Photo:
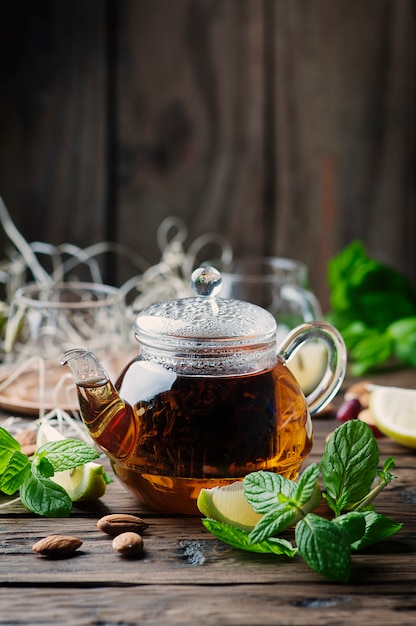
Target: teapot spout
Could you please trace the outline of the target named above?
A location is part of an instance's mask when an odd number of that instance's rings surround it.
[[[90,435],[97,444],[110,458],[120,460],[129,456],[136,441],[136,419],[132,407],[121,398],[107,373],[98,359],[92,352],[84,348],[75,348],[67,351],[60,356],[59,363],[63,365],[68,365],[74,375],[81,417]]]
[[[96,385],[105,382],[109,381],[109,377],[101,364],[97,358],[92,352],[85,348],[75,348],[67,351],[61,355],[59,361],[60,365],[64,365],[68,364],[72,371],[77,385],[90,384]]]

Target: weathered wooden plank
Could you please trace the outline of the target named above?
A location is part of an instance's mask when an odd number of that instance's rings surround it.
[[[416,280],[415,240],[416,232],[414,203],[412,198],[414,159],[414,140],[408,141],[409,133],[414,137],[414,108],[406,105],[414,82],[414,8],[411,2],[370,2],[352,4],[346,0],[335,3],[325,0],[309,3],[299,0],[289,3],[282,1],[268,3],[274,36],[271,63],[276,113],[274,128],[276,194],[271,249],[282,256],[297,256],[309,265],[312,287],[325,307],[326,301],[326,265],[329,258],[354,238],[362,239],[376,258],[394,265]]]
[[[180,215],[189,226],[190,240],[205,232],[218,232],[228,237],[238,251],[262,250],[267,226],[263,219],[263,161],[264,139],[263,116],[263,3],[244,0],[226,0],[222,2],[202,2],[158,0],[157,4],[127,0],[120,4],[120,47],[118,93],[119,137],[119,196],[118,225],[119,237],[125,243],[135,247],[146,259],[159,260],[155,244],[157,226],[166,215]]]
[[[93,589],[71,588],[47,590],[38,587],[22,589],[0,589],[0,624],[63,625],[75,623],[79,626],[102,624],[128,626],[132,624],[149,625],[163,624],[248,625],[276,626],[282,624],[321,626],[332,623],[340,625],[355,623],[378,626],[382,624],[399,623],[403,626],[413,625],[415,608],[414,585],[403,585],[395,596],[383,595],[383,587],[378,594],[369,592],[366,585],[358,585],[353,589],[335,585],[328,586],[316,585],[307,590],[282,583],[269,585],[265,588],[256,584],[227,586],[205,585],[200,587],[181,585],[148,585],[144,584],[121,588],[105,587]]]
[[[17,226],[29,241],[38,240],[58,244],[66,241],[83,247],[106,238],[107,98],[106,69],[106,4],[97,0],[78,2],[47,0],[34,9],[31,2],[2,2],[2,13],[0,45],[2,58],[0,116],[1,145],[0,191]]]
[[[93,534],[82,533],[79,527],[76,536],[85,538],[85,542],[72,558],[52,560],[31,553],[31,540],[23,541],[23,549],[14,548],[11,536],[5,545],[10,545],[10,553],[2,547],[2,570],[0,580],[2,584],[16,585],[69,584],[76,582],[85,586],[137,584],[204,584],[248,584],[254,581],[264,584],[283,582],[308,585],[320,581],[323,585],[329,583],[309,568],[299,556],[292,559],[270,555],[260,555],[243,552],[224,545],[203,533],[199,526],[182,527],[182,538],[179,538],[178,528],[159,522],[159,534],[150,530],[145,536],[145,551],[141,559],[123,559],[111,549],[111,539]],[[392,543],[388,541],[374,551],[352,555],[350,585],[366,582],[375,590],[379,584],[393,584],[399,578],[403,583],[416,581],[416,567],[415,550],[410,541],[401,543],[398,538]]]

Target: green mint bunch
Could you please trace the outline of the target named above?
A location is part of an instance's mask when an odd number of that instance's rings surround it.
[[[360,241],[353,241],[329,261],[328,268],[328,283],[330,294],[330,311],[326,317],[343,335],[349,354],[352,372],[359,376],[393,358],[409,367],[416,368],[416,291],[407,278],[398,271],[371,258]]]
[[[72,509],[72,501],[64,488],[54,482],[51,478],[56,472],[70,470],[96,459],[99,455],[92,445],[70,438],[54,442],[49,442],[40,447],[30,459],[22,453],[20,443],[2,427],[0,428],[0,491],[7,495],[12,495],[18,492],[23,505],[30,511],[38,515],[48,517],[68,517]]]
[[[271,553],[294,557],[297,553],[313,569],[328,579],[346,583],[350,577],[351,553],[379,541],[398,531],[402,525],[377,512],[372,503],[377,494],[395,477],[390,471],[394,465],[394,458],[385,460],[382,470],[378,470],[379,450],[373,433],[367,424],[358,420],[351,420],[338,427],[328,441],[320,464],[313,464],[304,470],[297,482],[270,472],[254,472],[246,476],[243,482],[244,495],[254,510],[263,516],[250,533],[221,522],[208,518],[201,520],[205,527],[221,540],[236,548],[259,553]],[[333,514],[332,518],[323,517],[313,512],[317,508],[316,491],[317,481],[320,476],[323,484],[323,494]],[[279,538],[275,535],[294,527],[294,544],[286,538]]]

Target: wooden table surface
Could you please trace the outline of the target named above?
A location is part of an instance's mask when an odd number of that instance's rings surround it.
[[[391,455],[396,457],[396,479],[377,498],[377,510],[404,524],[403,528],[394,536],[353,556],[350,582],[346,584],[333,583],[316,574],[298,557],[291,559],[269,555],[256,555],[236,550],[220,542],[204,529],[199,518],[175,517],[152,512],[137,504],[118,482],[113,482],[100,502],[75,508],[69,519],[50,519],[35,517],[18,504],[0,512],[0,624],[58,625],[63,624],[107,626],[188,624],[203,625],[266,625],[376,624],[413,625],[416,621],[416,452],[384,438],[379,440],[380,461]],[[135,513],[150,522],[144,535],[145,547],[143,556],[133,560],[121,557],[112,550],[110,538],[98,531],[95,523],[104,513]],[[32,551],[32,545],[41,538],[54,533],[74,534],[85,542],[71,558],[51,559],[39,556]],[[333,418],[315,417],[314,421],[315,441],[310,461],[320,461],[326,436],[337,424]],[[371,377],[374,382],[416,388],[416,370]]]

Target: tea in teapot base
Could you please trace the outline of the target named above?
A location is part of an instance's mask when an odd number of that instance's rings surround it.
[[[134,498],[147,507],[161,512],[194,516],[201,516],[196,503],[201,488],[210,488],[228,485],[238,480],[242,481],[243,477],[224,478],[182,478],[167,476],[152,475],[138,472],[112,461],[112,467],[115,474],[124,487],[129,491]],[[298,468],[293,468],[292,472],[285,477],[295,479],[298,473]]]

